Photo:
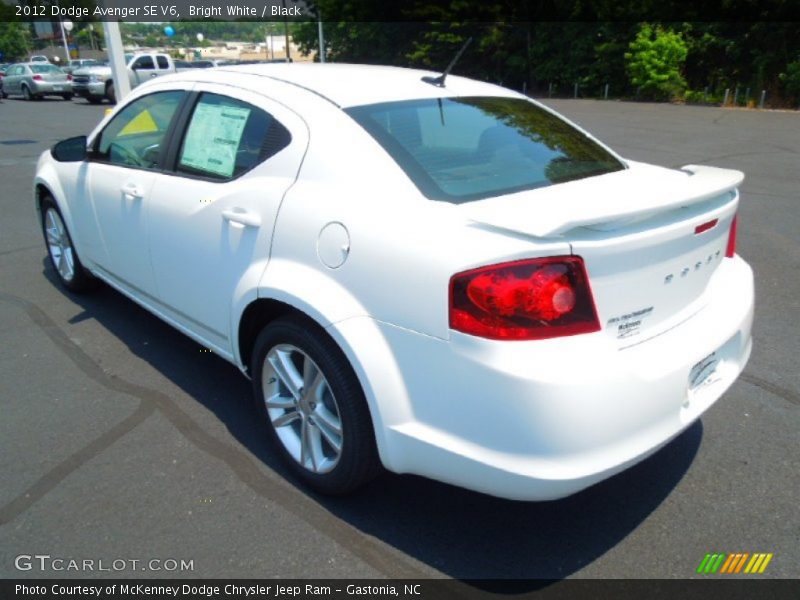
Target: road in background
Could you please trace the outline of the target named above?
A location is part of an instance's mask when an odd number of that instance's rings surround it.
[[[0,103],[0,527],[0,576],[383,577],[522,578],[595,577],[689,577],[707,552],[774,552],[766,577],[800,577],[798,445],[800,387],[797,342],[800,332],[800,179],[800,114],[576,100],[547,101],[628,158],[669,166],[700,163],[745,170],[739,226],[739,251],[756,270],[757,294],[754,353],[744,376],[698,423],[653,457],[620,475],[566,500],[542,504],[504,501],[411,476],[385,475],[352,498],[320,498],[295,485],[264,443],[249,403],[249,384],[237,370],[107,287],[82,297],[62,292],[49,265],[30,197],[36,156],[59,139],[88,132],[102,117],[103,108],[76,101],[26,102],[10,99]],[[192,572],[125,570],[117,573],[16,571],[15,556],[36,553],[75,559],[192,559]]]

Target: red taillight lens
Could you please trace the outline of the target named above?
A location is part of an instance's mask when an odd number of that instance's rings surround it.
[[[737,225],[738,223],[738,214],[736,214],[733,219],[729,233],[726,251],[726,257],[733,258],[736,250]]]
[[[37,74],[32,76],[32,79],[36,81],[42,81],[43,79],[43,77],[41,75]]]
[[[451,278],[449,318],[451,329],[480,337],[502,340],[536,340],[594,332],[600,329],[591,291],[582,258],[567,256],[516,261],[484,267],[456,274]]]
[[[72,74],[67,74],[67,81],[73,81],[73,77]]]

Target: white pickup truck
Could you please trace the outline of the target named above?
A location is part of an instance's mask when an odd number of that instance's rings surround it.
[[[116,95],[110,66],[103,65],[76,69],[73,73],[72,89],[76,95],[84,97],[91,103],[98,103],[107,98],[111,104],[116,102]],[[172,59],[169,55],[161,53],[141,53],[139,54],[125,54],[125,60],[131,89],[151,78],[177,72]]]

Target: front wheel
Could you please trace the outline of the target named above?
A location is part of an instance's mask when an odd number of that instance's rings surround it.
[[[73,94],[69,94],[62,94],[62,98],[66,101],[71,101],[73,97]]]
[[[113,82],[107,85],[106,90],[106,96],[111,104],[116,104],[116,98],[115,87]]]
[[[266,327],[257,338],[253,355],[252,370],[255,399],[269,439],[293,472],[311,488],[326,494],[343,494],[353,491],[376,476],[381,471],[372,422],[364,395],[353,369],[334,341],[317,325],[304,318],[293,316],[278,319]]]
[[[52,198],[48,197],[42,200],[42,228],[49,255],[51,262],[62,285],[70,291],[78,293],[91,289],[95,281],[91,274],[82,265],[74,248],[72,240],[58,208]]]

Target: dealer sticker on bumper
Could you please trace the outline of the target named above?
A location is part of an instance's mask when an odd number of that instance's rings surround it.
[[[716,352],[712,352],[693,366],[690,372],[689,379],[689,390],[696,390],[711,384],[720,379],[716,371],[720,363],[719,359]]]

